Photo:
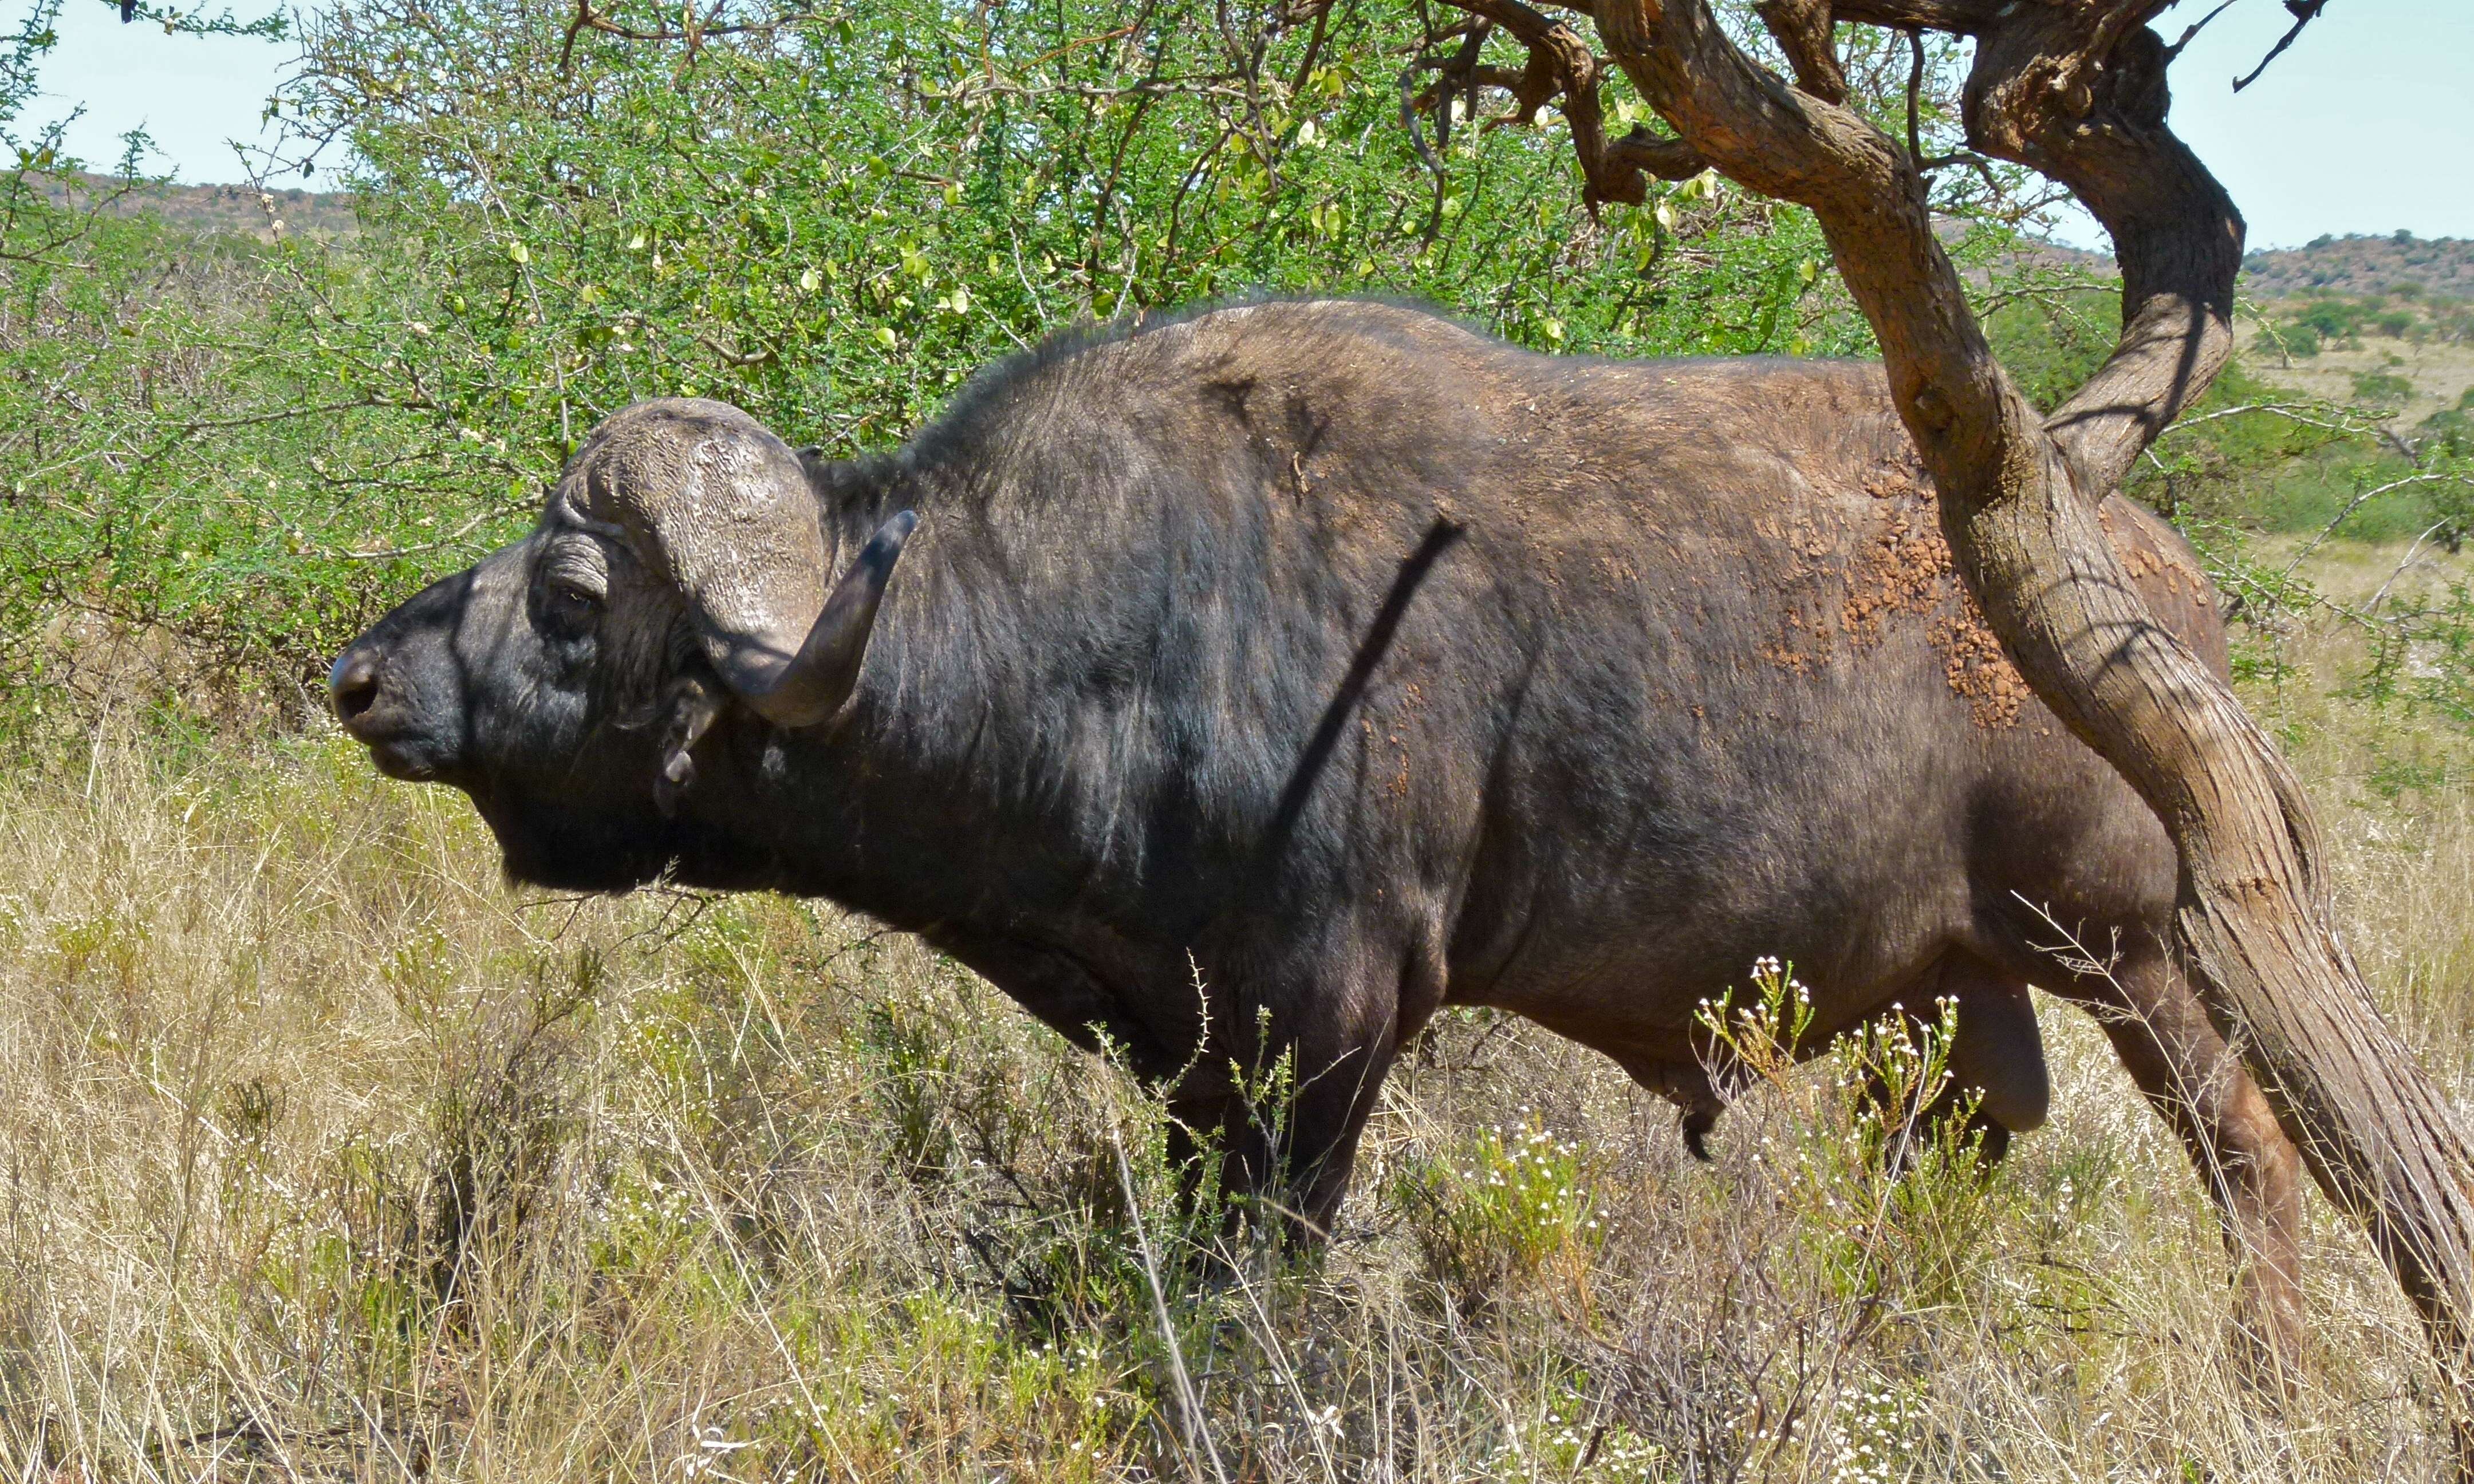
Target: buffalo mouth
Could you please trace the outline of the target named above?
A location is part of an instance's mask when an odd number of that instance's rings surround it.
[[[362,691],[336,695],[335,715],[347,735],[364,746],[376,769],[387,778],[413,782],[450,781],[455,746],[451,735],[440,736],[437,728],[399,702],[378,692],[374,682]],[[340,675],[347,661],[339,660],[336,669]]]
[[[383,740],[365,743],[374,764],[379,772],[390,778],[412,782],[431,782],[440,780],[442,770],[426,750],[408,742]]]
[[[384,725],[366,715],[345,723],[348,734],[363,745],[376,768],[387,778],[408,782],[466,785],[465,770],[459,766],[452,739],[439,737],[419,725]]]

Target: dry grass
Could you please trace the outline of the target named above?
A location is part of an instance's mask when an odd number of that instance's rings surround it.
[[[2436,1433],[2418,1335],[2363,1242],[2315,1207],[2312,1352],[2300,1395],[2280,1409],[2243,1388],[2226,1362],[2227,1261],[2183,1156],[2075,1015],[2051,1012],[2058,1113],[1987,1184],[1940,1159],[1895,1185],[1873,1172],[1845,1059],[1762,1089],[1720,1126],[1716,1167],[1685,1160],[1668,1112],[1593,1056],[1520,1024],[1449,1016],[1395,1080],[1331,1252],[1305,1265],[1244,1243],[1203,1262],[1217,1221],[1178,1217],[1154,1111],[1139,1092],[911,942],[781,898],[531,902],[498,888],[494,851],[458,798],[383,782],[333,740],[209,744],[109,723],[74,755],[0,780],[0,1468],[9,1478],[899,1479],[2358,1479],[2432,1473]],[[2299,679],[2262,700],[2327,800],[2358,953],[2453,1086],[2474,1076],[2474,815],[2461,787],[2391,786],[2396,756],[2461,757],[2451,733],[2355,708]],[[2304,638],[2298,676],[2335,661],[2334,641]]]
[[[2403,376],[2414,387],[2412,398],[2399,409],[2401,425],[2410,425],[2455,404],[2474,383],[2474,347],[2431,341],[2420,345],[2393,338],[2371,337],[2355,349],[2337,344],[2309,358],[2281,359],[2270,337],[2261,333],[2248,340],[2244,365],[2265,383],[2341,405],[2355,400],[2354,378],[2358,373],[2389,373]]]

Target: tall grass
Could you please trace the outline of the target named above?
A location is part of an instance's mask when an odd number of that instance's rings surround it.
[[[2075,1013],[2048,1006],[2058,1111],[1989,1181],[1957,1151],[1931,1153],[1894,1185],[1865,1153],[1885,1132],[1857,1094],[1857,1059],[1761,1081],[1720,1127],[1713,1167],[1685,1159],[1670,1112],[1594,1056],[1521,1023],[1455,1011],[1404,1059],[1329,1251],[1300,1259],[1226,1231],[1210,1197],[1182,1213],[1159,1112],[1138,1085],[1073,1050],[948,961],[826,909],[773,898],[542,900],[499,886],[494,850],[460,798],[381,781],[337,739],[178,740],[157,724],[106,718],[74,749],[0,779],[0,1469],[12,1480],[283,1478],[536,1480],[1043,1479],[2365,1479],[2435,1470],[2434,1388],[2412,1320],[2359,1237],[2316,1207],[2308,1260],[2313,1339],[2296,1395],[2276,1402],[2245,1387],[2228,1357],[2229,1270],[2213,1217],[2178,1148]],[[2395,756],[2459,757],[2455,741],[2313,688],[2310,640],[2281,693],[2259,698],[2328,800],[2356,952],[2452,1087],[2469,1075],[2474,817],[2462,792],[2384,776]]]

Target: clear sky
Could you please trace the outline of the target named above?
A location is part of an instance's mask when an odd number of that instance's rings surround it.
[[[159,25],[120,23],[116,7],[94,0],[65,0],[57,26],[61,40],[38,73],[44,95],[18,121],[19,127],[48,122],[82,105],[86,112],[68,132],[68,147],[91,168],[109,168],[121,155],[119,136],[132,128],[143,127],[159,147],[149,167],[168,171],[183,183],[230,183],[246,179],[229,140],[257,140],[268,98],[296,49],[292,43],[245,38],[166,36]],[[230,9],[243,17],[261,15],[274,7],[258,0],[235,0]],[[13,23],[28,0],[0,0]]]
[[[2283,7],[2268,0],[2239,0],[2197,36],[2172,66],[2173,126],[2221,180],[2248,221],[2252,247],[2296,246],[2323,233],[2413,231],[2417,236],[2474,237],[2474,4],[2466,0],[2336,0],[2257,81],[2236,95],[2231,81],[2250,71],[2292,22]],[[2156,26],[2170,42],[2215,0],[2181,0]],[[2102,246],[2099,231],[2088,221],[2075,235],[2087,246]]]
[[[2176,126],[2225,183],[2250,222],[2253,246],[2294,246],[2322,233],[2413,231],[2416,235],[2474,237],[2474,4],[2466,0],[2338,0],[2257,83],[2237,96],[2229,82],[2253,66],[2291,21],[2274,0],[2239,0],[2196,39],[2174,66]],[[115,8],[93,0],[68,0],[43,81],[54,113],[80,103],[89,110],[71,136],[75,150],[95,164],[117,157],[116,134],[141,123],[161,147],[158,164],[190,184],[240,180],[230,139],[257,139],[264,104],[291,53],[288,46],[257,41],[165,36],[159,27],[118,24]],[[2207,9],[2201,0],[2184,0],[2159,23],[2169,39]],[[2081,218],[2064,236],[2100,247],[2095,226]]]

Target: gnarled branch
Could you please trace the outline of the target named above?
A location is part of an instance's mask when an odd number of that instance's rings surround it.
[[[1585,181],[1585,204],[1613,201],[1637,204],[1647,199],[1644,175],[1676,181],[1700,174],[1708,165],[1691,147],[1637,127],[1619,140],[1607,141],[1600,89],[1606,65],[1570,23],[1548,16],[1518,0],[1451,0],[1455,6],[1499,28],[1527,49],[1528,61],[1517,73],[1479,65],[1474,49],[1456,74],[1446,71],[1445,85],[1500,85],[1514,94],[1512,109],[1487,126],[1533,123],[1539,111],[1559,97]]]
[[[1843,104],[1848,96],[1847,80],[1833,42],[1834,21],[1829,0],[1757,0],[1756,12],[1779,44],[1796,75],[1797,86],[1807,94],[1832,104]]]
[[[2233,286],[2241,261],[2244,224],[2221,187],[2167,126],[2166,53],[2161,39],[2142,26],[2096,59],[2072,46],[2102,43],[2063,24],[2060,12],[2023,7],[2023,15],[1982,36],[1964,100],[1970,144],[1987,154],[2038,169],[2067,186],[2112,233],[2122,273],[2124,329],[2106,365],[2056,411],[2049,425],[2086,491],[2100,492],[2116,484],[2157,435],[2209,386],[2232,350]]]

